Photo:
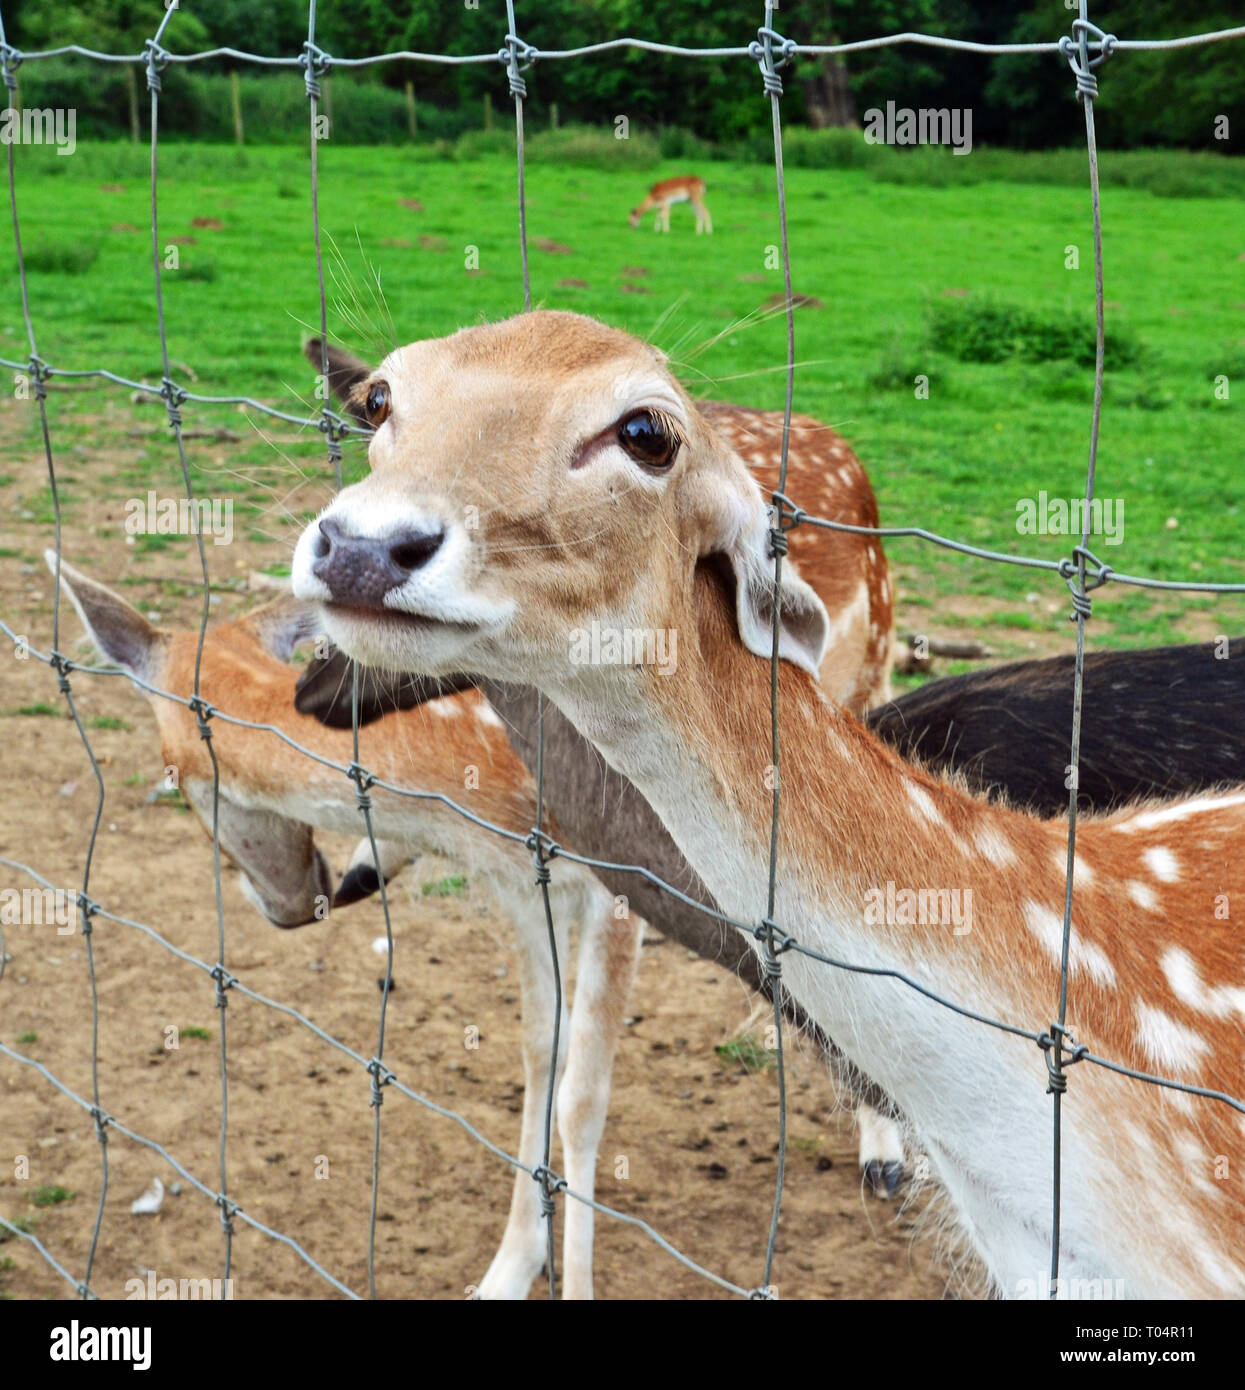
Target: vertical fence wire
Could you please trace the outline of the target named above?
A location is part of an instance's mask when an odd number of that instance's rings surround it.
[[[786,337],[785,387],[778,487],[773,499],[774,519],[770,535],[774,584],[770,677],[771,753],[773,786],[768,870],[766,919],[762,926],[763,968],[772,992],[779,1112],[776,1184],[764,1263],[763,1290],[772,1290],[772,1273],[785,1181],[787,1138],[787,1101],[783,1035],[780,933],[775,922],[778,866],[781,788],[779,690],[783,560],[788,545],[781,500],[786,491],[794,388],[795,348],[794,307],[790,262],[780,102],[784,87],[777,68],[786,61],[784,40],[773,29],[775,0],[765,0],[763,24],[757,41],[763,86],[770,103],[783,278]],[[779,51],[776,63],[775,42]]]
[[[165,13],[154,37],[145,46],[147,83],[150,97],[150,206],[155,303],[163,374],[161,393],[175,441],[183,483],[194,530],[202,584],[202,600],[195,654],[192,710],[212,767],[211,813],[213,878],[217,931],[217,957],[213,973],[219,1028],[219,1058],[221,1097],[218,1149],[219,1178],[218,1203],[224,1243],[224,1279],[228,1281],[232,1272],[233,1210],[228,1196],[228,990],[231,980],[226,967],[226,946],[219,831],[220,769],[209,721],[213,711],[201,694],[202,659],[210,607],[210,580],[202,531],[198,523],[194,489],[183,437],[180,393],[172,378],[164,304],[158,214],[159,100],[167,54],[160,43],[176,9],[170,6]]]

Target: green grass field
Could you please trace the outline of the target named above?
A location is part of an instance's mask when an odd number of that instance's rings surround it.
[[[797,310],[796,408],[829,421],[852,441],[875,483],[885,524],[916,524],[993,549],[1057,558],[1071,550],[1068,537],[1017,535],[1018,499],[1082,494],[1088,446],[1092,368],[1093,272],[1088,189],[1002,181],[937,186],[881,181],[858,169],[788,170],[791,259],[795,291],[817,302]],[[1138,188],[1105,187],[1103,202],[1109,352],[1097,493],[1124,502],[1123,543],[1096,548],[1115,569],[1164,577],[1245,581],[1241,544],[1245,383],[1245,220],[1239,198],[1161,198]],[[692,393],[771,407],[782,405],[785,321],[765,304],[782,289],[773,172],[757,164],[706,165],[715,236],[694,237],[690,212],[676,207],[669,237],[627,227],[626,213],[653,180],[684,169],[610,170],[533,162],[527,173],[532,292],[537,305],[586,312],[653,339],[671,355]],[[170,353],[205,394],[247,393],[288,409],[319,408],[298,342],[319,317],[305,152],[168,145],[160,157],[160,247],[179,243],[180,268],[163,276]],[[447,162],[405,149],[325,146],[319,156],[332,334],[364,355],[521,308],[513,158]],[[126,146],[84,145],[68,160],[36,148],[17,149],[18,196],[36,334],[44,360],[69,369],[106,366],[130,377],[159,381],[145,151]],[[902,584],[901,627],[937,630],[944,612],[1012,651],[1068,637],[1066,592],[1058,578],[958,557],[907,539],[887,545]],[[159,436],[125,467],[109,471],[97,461],[121,436],[103,401],[127,399],[117,388],[52,395],[54,444],[91,467],[66,467],[68,507],[150,486],[178,486],[176,452]],[[1115,586],[1096,599],[1094,640],[1124,646],[1245,628],[1241,598],[1160,597]],[[319,435],[273,447],[229,410],[186,407],[187,422],[239,429],[235,474],[200,473],[196,485],[208,494],[230,491],[257,517],[286,474],[325,467]],[[5,289],[0,314],[0,357],[26,357],[10,231],[0,232]],[[29,552],[46,543],[47,506],[31,508]],[[913,389],[917,374],[929,377],[928,400]],[[1226,378],[1230,400],[1216,399],[1216,379]],[[146,424],[158,411],[126,406]],[[22,426],[37,440],[35,411]]]

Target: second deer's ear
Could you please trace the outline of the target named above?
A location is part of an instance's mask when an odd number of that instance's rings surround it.
[[[323,371],[326,358],[328,365],[328,387],[333,396],[346,406],[347,413],[364,423],[368,423],[360,405],[347,403],[350,394],[357,385],[371,375],[372,369],[367,363],[333,344],[327,344],[327,355],[322,345],[324,341],[317,334],[304,342],[304,354],[318,371]]]
[[[279,661],[288,663],[296,647],[302,642],[317,636],[323,628],[318,609],[294,598],[292,594],[285,594],[250,612],[243,621],[249,624],[265,650]]]
[[[110,590],[61,560],[60,569],[62,591],[69,597],[91,640],[106,660],[152,684],[157,684],[168,638],[130,605]],[[57,557],[54,551],[46,550],[43,557],[54,575],[57,569]]]

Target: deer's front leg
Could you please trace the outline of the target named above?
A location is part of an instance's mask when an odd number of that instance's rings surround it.
[[[557,1095],[557,1114],[568,1188],[587,1198],[594,1197],[597,1154],[607,1118],[613,1065],[639,957],[644,928],[642,920],[630,914],[616,919],[613,897],[603,890],[593,894],[580,915],[580,942],[570,1044],[566,1068]],[[563,1297],[567,1299],[590,1299],[593,1295],[594,1210],[589,1206],[568,1196],[565,1200]]]
[[[528,870],[501,894],[503,910],[511,916],[515,928],[520,974],[524,1092],[518,1159],[532,1169],[544,1162],[544,1133],[555,1018],[554,976],[542,898]],[[479,1299],[525,1299],[535,1278],[546,1261],[546,1228],[540,1212],[540,1189],[528,1171],[517,1170],[515,1176],[509,1218],[501,1245],[478,1289]],[[565,983],[567,935],[566,913],[554,912],[558,957]],[[560,1075],[568,1047],[567,1010],[563,1003],[558,1065]]]

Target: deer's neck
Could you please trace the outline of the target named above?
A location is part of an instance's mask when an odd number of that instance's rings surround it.
[[[1057,1009],[1065,830],[983,802],[902,762],[796,669],[780,671],[781,813],[774,921],[804,947],[852,964],[902,972],[964,1007],[1039,1032]],[[792,951],[783,956],[783,982],[802,1007],[910,1116],[978,1251],[1004,1293],[1042,1295],[1049,1253],[1051,1114],[1042,1057],[1034,1044],[959,1016],[892,978],[849,973]],[[720,580],[706,571],[697,575],[687,626],[698,640],[681,640],[678,669],[668,676],[638,670],[638,700],[608,710],[585,689],[556,695],[573,721],[644,792],[723,909],[743,924],[758,924],[766,913],[772,787],[769,664],[742,649]],[[1120,1123],[1130,1113],[1115,1092],[1119,1080],[1085,1066],[1077,1074],[1080,1125],[1065,1127],[1063,1158],[1082,1174],[1112,1174],[1064,1191],[1064,1273],[1088,1279],[1129,1277],[1129,1295],[1178,1288],[1139,1244],[1115,1233],[1128,1223],[1102,1183],[1145,1180],[1155,1154],[1144,1142],[1125,1155],[1110,1124],[1087,1110],[1120,1104]],[[1074,937],[1071,980],[1081,1019],[1120,1020],[1077,1035],[1109,1055],[1126,1056],[1137,1027],[1115,993],[1121,984],[1103,937]],[[1117,912],[1125,885],[1097,882],[1092,894],[1113,894]]]

